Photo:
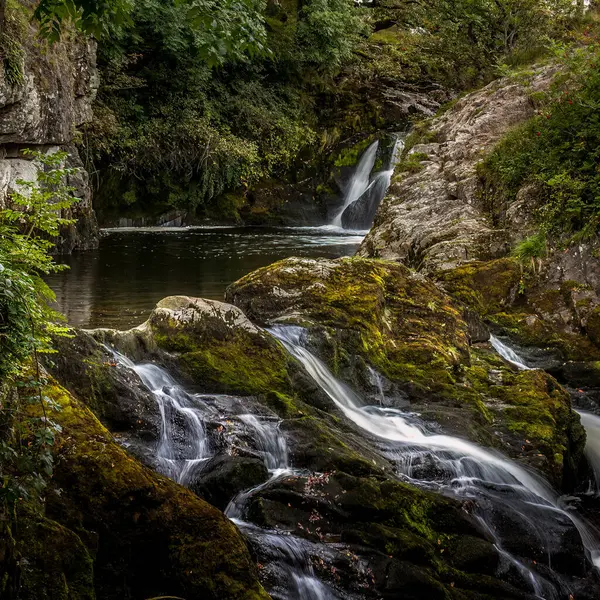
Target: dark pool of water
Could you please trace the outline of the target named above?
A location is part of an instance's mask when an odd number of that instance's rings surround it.
[[[210,228],[212,229],[123,230],[104,233],[98,250],[75,254],[62,259],[71,269],[51,276],[47,280],[57,296],[57,306],[71,325],[89,328],[102,327],[127,328],[141,324],[159,300],[170,295],[186,295],[221,300],[228,285],[251,271],[286,257],[293,256],[334,258],[353,255],[364,236],[358,232],[347,232],[330,228],[297,228],[291,229],[255,228]]]

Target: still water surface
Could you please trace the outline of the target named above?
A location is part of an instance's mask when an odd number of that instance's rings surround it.
[[[227,286],[251,271],[290,256],[334,258],[353,255],[366,232],[353,232],[331,227],[315,228],[216,228],[112,230],[104,233],[98,250],[74,254],[61,259],[71,270],[52,275],[48,280],[57,297],[57,306],[71,325],[88,328],[103,327],[127,328],[141,324],[158,301],[168,295],[186,295],[222,300]]]

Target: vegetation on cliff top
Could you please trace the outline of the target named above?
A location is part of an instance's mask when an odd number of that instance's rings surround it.
[[[494,199],[493,206],[499,210],[515,200],[518,192],[526,185],[533,185],[536,190],[537,206],[532,208],[536,213],[539,232],[516,250],[527,259],[542,257],[546,249],[546,238],[568,242],[594,237],[600,224],[600,176],[597,167],[600,156],[600,36],[600,28],[593,14],[592,19],[582,31],[576,44],[555,47],[556,62],[563,67],[549,92],[534,99],[538,107],[537,115],[508,134],[483,164],[481,170],[488,192]]]
[[[91,170],[99,174],[98,206],[106,212],[152,212],[174,206],[218,217],[228,209],[219,207],[224,192],[237,190],[242,199],[253,183],[265,178],[302,179],[342,141],[379,129],[384,125],[378,87],[405,83],[418,85],[435,83],[459,90],[479,85],[494,76],[498,61],[514,62],[541,52],[546,38],[562,37],[574,13],[569,0],[556,0],[544,7],[530,0],[473,0],[399,3],[382,0],[368,7],[348,0],[250,0],[167,2],[132,0],[127,20],[100,40],[99,53],[102,81],[93,123],[87,127],[84,139]]]

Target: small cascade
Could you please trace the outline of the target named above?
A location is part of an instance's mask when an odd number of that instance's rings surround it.
[[[237,417],[256,433],[258,445],[263,455],[265,465],[271,473],[275,473],[289,470],[287,442],[283,436],[279,431],[279,421],[270,419],[260,419],[251,413]]]
[[[243,530],[247,524],[242,520],[248,502],[255,494],[269,486],[276,480],[287,475],[294,475],[294,471],[289,467],[287,444],[285,439],[279,430],[279,422],[263,418],[251,414],[247,414],[236,417],[255,433],[258,448],[263,456],[264,463],[271,476],[268,481],[248,490],[243,491],[230,501],[224,513],[237,524]]]
[[[319,557],[323,555],[323,547],[297,537],[280,532],[264,530],[252,524],[242,523],[242,529],[250,542],[270,564],[271,568],[276,571],[275,577],[278,581],[275,589],[270,591],[271,597],[275,600],[336,600],[337,596],[331,589],[317,578],[312,565],[314,557]]]
[[[587,437],[585,449],[585,454],[594,473],[595,483],[595,493],[600,495],[600,417],[594,414],[585,412],[578,411],[582,424],[585,429]]]
[[[525,364],[524,360],[512,349],[506,345],[493,335],[490,335],[490,342],[500,356],[521,370],[531,370],[531,368]]]
[[[383,384],[381,375],[376,370],[369,366],[367,368],[371,379],[375,384],[378,394],[378,398],[380,406],[384,405],[386,400],[385,395],[383,388]]]
[[[337,227],[342,227],[342,215],[347,208],[362,196],[369,186],[371,173],[374,167],[379,146],[379,141],[374,141],[367,149],[360,158],[345,195],[343,206],[333,220],[331,224]]]
[[[166,370],[154,364],[136,364],[122,354],[110,349],[119,363],[133,370],[156,399],[161,417],[161,429],[159,443],[156,451],[157,469],[163,474],[184,485],[188,484],[192,475],[196,474],[213,455],[208,440],[204,424],[205,417],[210,411],[209,407],[197,396],[190,395],[178,384]]]
[[[322,546],[295,537],[284,531],[264,530],[243,520],[245,510],[249,501],[255,494],[271,485],[281,477],[301,475],[290,467],[286,440],[279,428],[279,419],[249,413],[240,415],[220,415],[218,410],[206,404],[210,397],[189,394],[178,384],[166,370],[152,363],[136,364],[125,356],[107,347],[121,365],[134,371],[156,399],[161,417],[161,430],[156,452],[157,470],[184,485],[189,485],[192,479],[201,473],[203,464],[215,455],[206,433],[205,421],[222,417],[239,421],[253,434],[254,450],[260,453],[271,476],[269,480],[253,488],[244,491],[231,500],[224,513],[235,523],[255,547],[262,560],[269,563],[269,567],[278,581],[277,591],[271,595],[275,600],[337,600],[336,594],[316,577],[312,566],[314,557],[322,557],[324,550]]]
[[[576,516],[560,507],[558,496],[542,478],[503,456],[462,439],[430,432],[418,416],[397,410],[375,406],[365,406],[360,396],[342,382],[336,379],[323,362],[309,352],[305,346],[305,329],[293,326],[275,326],[271,332],[303,366],[346,416],[373,438],[381,440],[387,457],[394,461],[400,475],[417,485],[473,502],[475,514],[495,543],[501,557],[505,559],[505,568],[528,585],[537,596],[550,599],[569,596],[559,577],[552,570],[551,558],[553,552],[560,550],[564,534],[574,525],[579,531],[584,545],[594,566],[600,567],[600,537]],[[536,541],[537,546],[546,550],[547,563],[543,574],[526,566],[506,549],[502,542],[503,535],[515,535],[514,527]],[[552,574],[552,582],[546,578]]]
[[[404,137],[398,137],[395,142],[393,150],[386,170],[374,174],[368,186],[362,194],[353,202],[344,208],[341,218],[342,226],[347,229],[366,229],[370,228],[374,220],[378,207],[386,194],[391,182],[397,162],[404,146]]]

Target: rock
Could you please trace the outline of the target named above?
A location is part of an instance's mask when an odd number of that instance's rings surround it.
[[[288,356],[273,338],[253,324],[238,307],[215,301],[174,295],[161,301],[145,323],[140,326],[125,332],[110,330],[97,330],[92,333],[97,339],[108,342],[135,360],[160,358],[179,375],[181,379],[199,387],[205,393],[222,393],[250,395],[290,389],[287,372]]]
[[[553,66],[537,70],[527,85],[504,79],[494,82],[486,87],[459,100],[454,107],[430,123],[427,135],[431,142],[411,148],[410,153],[426,156],[421,169],[401,176],[394,180],[386,198],[379,209],[374,225],[358,252],[361,256],[400,261],[428,272],[450,269],[466,262],[496,258],[507,253],[507,232],[497,230],[487,216],[479,200],[477,165],[511,127],[524,121],[535,113],[530,98],[532,92],[547,89],[556,70]]]
[[[94,563],[90,549],[86,547],[79,536],[74,532],[56,522],[41,516],[28,514],[20,519],[17,548],[20,555],[27,558],[20,560],[20,588],[14,597],[24,600],[52,600],[65,597],[83,600],[96,600],[94,581]],[[12,599],[11,592],[6,597]]]
[[[31,524],[43,533],[40,543],[53,537],[46,550],[38,544],[26,544],[23,536],[23,584],[30,599],[60,597],[47,594],[48,577],[51,572],[56,578],[50,583],[61,582],[62,595],[67,584],[71,598],[149,598],[164,595],[213,599],[225,598],[254,600],[268,598],[257,581],[255,570],[240,533],[220,512],[180,486],[142,466],[119,447],[91,412],[56,384],[51,383],[44,393],[60,408],[52,413],[52,419],[62,427],[55,448],[55,469],[50,488],[46,492],[46,521]],[[28,536],[28,529],[19,527],[19,535]]]
[[[7,205],[9,195],[17,186],[17,179],[36,181],[39,167],[21,152],[25,149],[31,149],[45,153],[63,149],[70,154],[69,166],[83,167],[73,140],[76,129],[92,119],[92,108],[99,82],[96,66],[96,41],[75,33],[52,45],[40,42],[37,27],[31,22],[24,26],[24,33],[19,41],[23,49],[20,80],[12,81],[4,75],[0,81],[0,209]],[[75,249],[91,249],[98,245],[98,229],[91,202],[91,190],[87,173],[82,169],[77,175],[70,177],[66,184],[75,188],[74,194],[81,200],[68,211],[64,211],[64,217],[77,219],[77,223],[65,227],[56,243],[58,252],[70,252]]]
[[[269,475],[263,461],[257,458],[228,456],[219,456],[210,460],[203,469],[200,475],[189,486],[192,491],[217,508],[224,510],[232,499],[241,492],[255,487],[268,480]]]
[[[508,455],[525,461],[545,473],[557,487],[570,488],[583,456],[582,429],[570,407],[569,396],[552,377],[540,371],[517,373],[491,349],[472,347],[470,336],[483,340],[489,337],[483,325],[480,331],[465,322],[465,308],[454,301],[432,282],[399,264],[362,258],[331,260],[298,259],[291,258],[261,269],[241,279],[227,290],[226,297],[258,323],[301,325],[307,329],[308,342],[312,349],[327,362],[334,373],[367,396],[373,392],[369,382],[372,368],[404,392],[412,410],[448,433],[488,446],[498,447]],[[518,284],[519,270],[511,261],[475,264],[462,266],[463,273],[449,270],[443,284],[473,306],[503,306],[505,292]],[[486,285],[497,286],[497,291],[488,294]]]

